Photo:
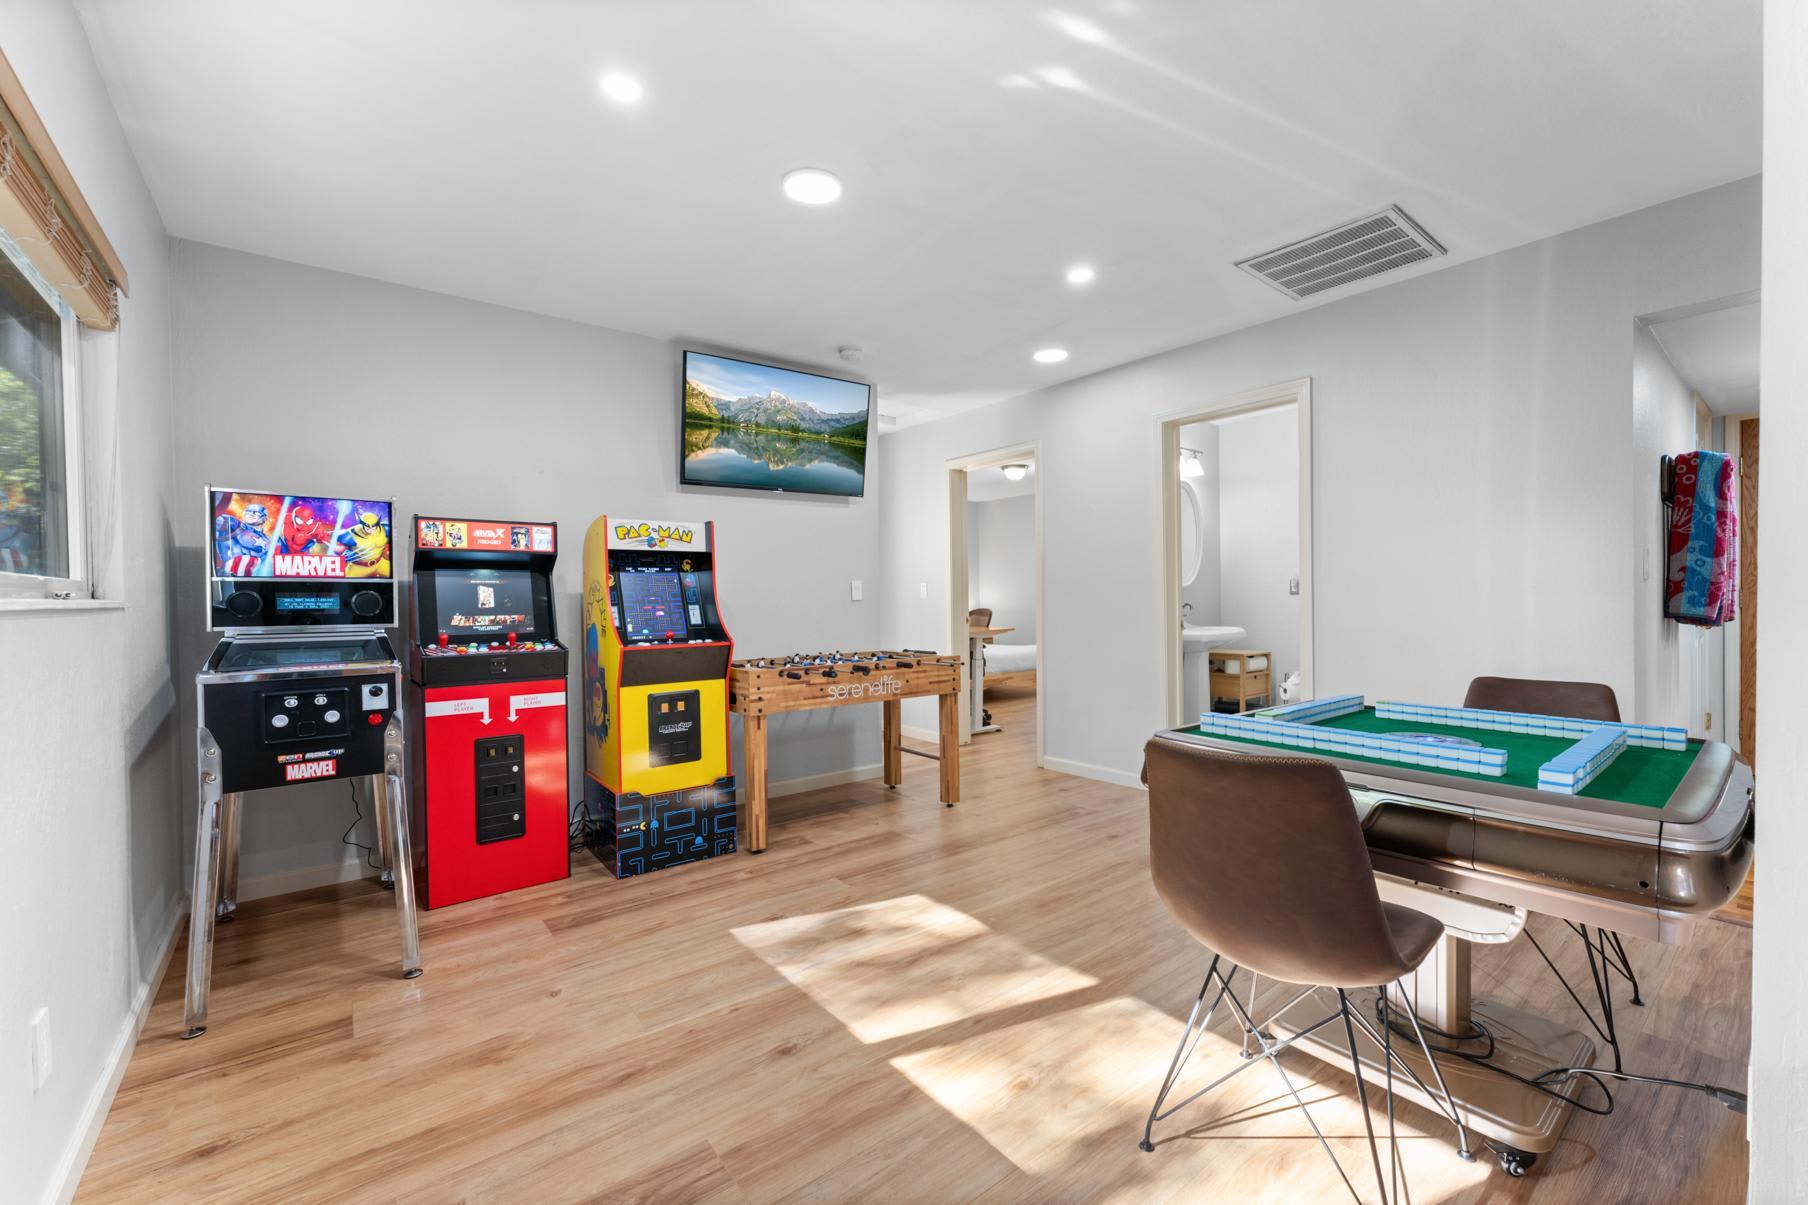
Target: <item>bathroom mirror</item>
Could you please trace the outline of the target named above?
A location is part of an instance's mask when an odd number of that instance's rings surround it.
[[[1204,551],[1205,517],[1204,506],[1195,478],[1181,477],[1180,482],[1181,512],[1180,519],[1182,584],[1187,587],[1194,583],[1202,566]]]

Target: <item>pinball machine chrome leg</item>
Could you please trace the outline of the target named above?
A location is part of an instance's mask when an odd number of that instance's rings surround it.
[[[212,946],[220,888],[220,864],[221,759],[218,744],[204,726],[197,729],[197,756],[199,776],[199,793],[196,821],[196,845],[191,899],[183,1039],[199,1037],[206,1029],[211,969]]]
[[[387,815],[390,834],[391,868],[401,938],[403,978],[410,979],[420,976],[422,971],[415,900],[407,797],[403,785],[404,748],[401,713],[399,707],[391,716],[385,729],[383,773],[372,776],[371,782],[378,809]]]
[[[377,830],[378,862],[380,866],[379,883],[385,890],[394,888],[395,846],[392,821],[385,800],[384,774],[371,776],[373,822]]]
[[[223,793],[220,801],[218,817],[219,830],[220,897],[216,906],[216,923],[226,923],[233,919],[238,901],[239,885],[240,822],[243,798],[242,792]]]

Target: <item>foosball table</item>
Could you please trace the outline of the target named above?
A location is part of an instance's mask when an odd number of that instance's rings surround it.
[[[745,837],[747,850],[758,853],[767,846],[768,764],[768,716],[818,708],[880,703],[883,715],[883,781],[888,788],[901,785],[903,755],[901,701],[913,697],[938,697],[940,798],[949,807],[960,801],[957,709],[962,664],[959,656],[910,651],[805,654],[733,661],[729,676],[729,710],[743,718]]]

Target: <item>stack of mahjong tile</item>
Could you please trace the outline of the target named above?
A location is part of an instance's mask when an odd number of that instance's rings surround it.
[[[1310,718],[1319,720],[1361,709],[1362,696],[1344,696],[1241,715],[1204,713],[1199,717],[1200,731],[1236,738],[1261,741],[1321,752],[1357,756],[1410,765],[1497,777],[1505,775],[1508,754],[1505,750],[1442,743],[1400,736],[1317,727],[1314,723],[1293,718],[1318,706],[1330,709]],[[1275,711],[1290,713],[1287,718],[1275,719]]]
[[[1579,793],[1629,746],[1626,729],[1616,724],[1601,724],[1557,756],[1544,763],[1539,769],[1538,790],[1573,795]]]
[[[1323,700],[1311,700],[1262,709],[1246,714],[1264,720],[1305,724],[1356,712],[1362,710],[1365,705],[1365,698],[1361,695],[1333,696]]]
[[[1375,708],[1378,717],[1382,718],[1541,736],[1583,738],[1607,721],[1457,707],[1441,707],[1385,701],[1379,701]],[[1685,728],[1615,723],[1623,731],[1627,744],[1634,747],[1682,750],[1687,748],[1688,736]]]

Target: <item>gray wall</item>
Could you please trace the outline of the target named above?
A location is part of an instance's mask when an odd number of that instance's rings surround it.
[[[554,519],[564,538],[555,580],[560,633],[575,643],[582,534],[599,513],[716,523],[723,610],[739,656],[876,645],[879,604],[850,601],[850,579],[862,579],[871,599],[878,580],[876,503],[867,501],[682,488],[678,486],[679,345],[187,242],[175,243],[179,418],[180,666],[198,667],[211,645],[201,608],[204,482],[283,490],[396,495],[402,517],[418,512]],[[357,873],[339,836],[353,817],[345,783],[254,796],[246,809],[242,871],[251,888],[286,889],[328,873]],[[877,766],[880,757],[876,709],[805,712],[774,721],[770,776],[784,780]],[[579,750],[577,709],[572,708],[572,750]],[[582,765],[573,759],[572,788],[577,799]],[[192,724],[192,700],[185,695],[183,721]]]
[[[1761,480],[1763,520],[1759,526],[1760,613],[1767,618],[1761,623],[1763,664],[1756,686],[1760,786],[1767,804],[1763,834],[1763,895],[1754,911],[1750,1120],[1751,1158],[1750,1202],[1808,1201],[1808,1007],[1808,957],[1804,957],[1801,918],[1808,913],[1808,874],[1796,863],[1808,863],[1808,809],[1801,806],[1808,769],[1808,693],[1808,626],[1798,620],[1808,592],[1808,474],[1801,471],[1808,448],[1808,354],[1801,332],[1808,328],[1808,196],[1808,100],[1808,7],[1795,0],[1766,0],[1764,18],[1764,269],[1761,343],[1762,453],[1768,467]],[[1738,1007],[1739,984],[1726,984],[1702,1001],[1710,1007]]]
[[[1289,406],[1219,422],[1219,455],[1221,622],[1245,628],[1249,636],[1237,643],[1244,647],[1272,652],[1273,685],[1277,693],[1284,674],[1300,669],[1300,596],[1290,594],[1289,580],[1299,574],[1299,458],[1297,409]]]
[[[969,503],[969,605],[993,608],[993,626],[1016,629],[997,638],[997,643],[1029,645],[1035,643],[1035,600],[1034,495],[1024,495]]]
[[[116,334],[82,335],[87,470],[98,593],[111,605],[27,610],[0,604],[0,732],[5,756],[0,758],[0,1199],[35,1202],[65,1189],[105,1097],[100,1090],[130,1051],[136,1006],[144,1000],[184,905],[173,794],[185,739],[174,719],[170,601],[170,405],[167,238],[123,135],[73,9],[57,0],[11,0],[0,7],[0,44],[125,266],[131,282]],[[53,1071],[40,1091],[32,1092],[29,1022],[40,1007],[49,1009]]]
[[[1133,783],[1146,735],[1165,722],[1159,588],[1159,416],[1298,377],[1313,381],[1316,692],[1459,701],[1471,676],[1482,673],[1599,679],[1634,700],[1639,679],[1665,670],[1640,660],[1634,637],[1639,545],[1651,537],[1635,520],[1633,419],[1628,396],[1636,316],[1750,292],[1758,286],[1759,181],[1754,177],[890,436],[880,442],[885,641],[924,647],[945,645],[948,608],[943,467],[948,460],[1040,440],[1046,527],[1044,649],[1048,765]],[[1100,615],[1130,616],[1109,641],[1097,638]],[[913,707],[907,723],[927,726],[927,712]]]
[[[1692,667],[1710,637],[1707,630],[1671,622],[1662,616],[1666,566],[1664,522],[1660,487],[1661,457],[1695,449],[1697,442],[1693,394],[1646,325],[1637,323],[1634,330],[1632,388],[1634,431],[1634,513],[1639,546],[1634,631],[1639,661],[1651,670],[1639,680],[1631,714],[1649,722],[1683,725],[1700,735],[1708,702],[1692,697]],[[1715,709],[1717,725],[1721,709]]]

